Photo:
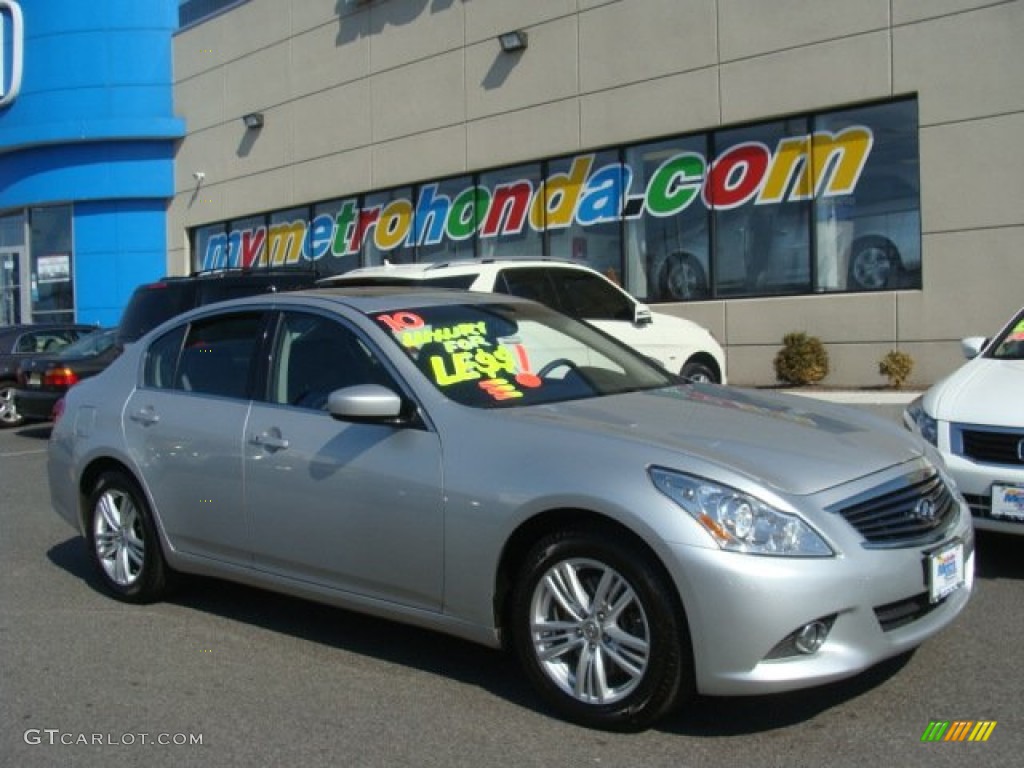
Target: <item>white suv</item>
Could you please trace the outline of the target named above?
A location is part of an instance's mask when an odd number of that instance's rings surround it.
[[[400,264],[360,268],[319,281],[323,285],[375,285],[418,284],[516,295],[543,303],[576,318],[583,319],[665,367],[691,380],[725,384],[725,357],[721,346],[706,329],[688,320],[663,313],[654,313],[596,270],[575,263],[540,259],[484,259],[434,263]]]

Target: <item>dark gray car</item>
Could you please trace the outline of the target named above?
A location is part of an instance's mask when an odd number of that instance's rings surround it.
[[[17,410],[15,400],[18,365],[30,356],[42,353],[55,353],[85,335],[95,331],[98,327],[82,324],[23,324],[0,327],[0,428],[8,428],[21,425],[24,420]]]

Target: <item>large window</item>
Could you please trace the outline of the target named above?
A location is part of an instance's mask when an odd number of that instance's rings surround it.
[[[482,173],[475,193],[478,203],[478,220],[476,228],[480,235],[476,254],[481,257],[538,256],[544,253],[541,230],[538,225],[542,219],[542,212],[539,208],[534,210],[532,205],[541,182],[541,167],[539,163]]]
[[[230,8],[241,4],[248,0],[179,0],[179,8],[178,12],[179,22],[179,27],[185,27],[197,24],[206,19],[224,12]]]
[[[550,256],[588,263],[648,303],[748,297],[921,288],[918,128],[916,100],[906,100],[789,118],[585,153],[386,190],[197,229],[194,233],[197,269],[275,265],[300,266],[333,275],[363,265],[509,256]]]
[[[707,298],[710,294],[710,212],[701,199],[701,186],[708,149],[708,137],[701,135],[636,146],[626,150],[626,162],[636,175],[636,185],[645,190],[646,215],[629,218],[625,226],[628,283],[624,287],[632,294],[647,301],[681,301]]]
[[[785,140],[808,136],[808,123],[800,118],[716,133],[713,139],[714,161],[708,171],[705,196],[710,207],[714,210],[712,240],[715,257],[713,273],[716,296],[775,295],[810,292],[810,200],[802,193],[795,193],[799,175],[808,162],[797,162],[783,171],[776,170],[785,158]],[[778,191],[769,189],[774,182]]]
[[[851,194],[816,198],[818,290],[869,290],[921,288],[921,247],[918,121],[916,101],[907,100],[887,105],[861,108],[821,115],[815,118],[815,129],[828,131],[830,135],[841,135],[843,131],[856,132],[859,126],[870,126],[873,136],[870,156]]]
[[[32,317],[34,322],[74,322],[74,299],[72,285],[72,221],[70,205],[31,208],[29,212],[30,230],[30,277]]]
[[[620,161],[618,151],[606,151],[552,161],[548,166],[545,205],[548,214],[545,222],[549,255],[583,262],[607,275],[617,283],[623,282],[621,211],[629,182],[629,172]]]
[[[463,176],[423,185],[418,190],[414,214],[410,223],[411,227],[412,242],[417,244],[417,260],[424,262],[438,262],[475,256],[475,235],[481,220],[481,212],[473,177]]]

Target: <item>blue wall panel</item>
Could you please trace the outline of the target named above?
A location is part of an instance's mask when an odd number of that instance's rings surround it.
[[[108,325],[116,325],[123,307],[134,288],[139,284],[157,279],[165,273],[166,211],[162,200],[76,203],[74,216],[75,272],[77,315],[78,321]]]

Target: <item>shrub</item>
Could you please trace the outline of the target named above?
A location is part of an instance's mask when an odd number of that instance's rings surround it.
[[[829,365],[827,352],[822,342],[817,338],[802,332],[794,332],[785,335],[782,347],[773,361],[777,380],[794,385],[804,385],[818,383],[828,375]]]
[[[915,363],[909,354],[898,350],[890,350],[878,363],[879,374],[887,377],[889,386],[895,389],[900,389],[910,377]]]

